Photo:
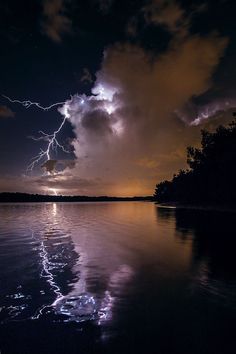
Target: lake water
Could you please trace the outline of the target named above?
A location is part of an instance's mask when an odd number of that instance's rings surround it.
[[[234,214],[161,208],[150,202],[111,202],[107,203],[86,203],[10,204],[0,205],[0,277],[1,281],[0,294],[0,354],[68,353],[93,354],[175,353],[188,354],[203,353],[222,354],[235,352],[236,290],[236,239]]]

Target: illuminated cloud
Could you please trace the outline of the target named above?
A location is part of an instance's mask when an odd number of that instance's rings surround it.
[[[62,36],[63,34],[72,32],[71,31],[71,22],[70,20],[65,13],[64,0],[44,0],[43,3],[43,12],[44,18],[42,24],[42,30],[49,38],[55,42],[61,42]]]
[[[11,109],[6,106],[0,106],[0,118],[10,118],[15,116],[15,114]]]
[[[68,170],[60,173],[38,176],[34,176],[26,175],[16,176],[6,175],[0,177],[1,192],[19,192],[32,193],[51,194],[51,190],[56,190],[58,194],[71,195],[81,194],[86,195],[106,195],[107,189],[106,191],[107,186],[104,186],[104,183],[98,179],[90,178],[85,179],[78,176],[74,175]]]
[[[206,37],[194,36],[186,36],[177,46],[175,42],[171,42],[167,51],[155,59],[141,47],[125,43],[116,45],[107,49],[105,53],[101,69],[97,74],[92,96],[75,96],[58,110],[62,113],[66,111],[73,127],[76,138],[73,142],[74,151],[76,158],[76,165],[73,171],[73,175],[85,180],[89,177],[100,181],[97,193],[105,190],[108,195],[118,195],[151,194],[153,190],[155,183],[164,178],[168,178],[177,170],[185,166],[186,155],[185,154],[186,146],[197,143],[200,137],[200,127],[195,127],[193,123],[197,116],[193,114],[187,119],[176,114],[190,103],[193,97],[201,95],[211,87],[211,77],[218,64],[227,44],[227,39],[212,34]]]
[[[58,173],[54,175],[47,175],[35,178],[32,180],[35,185],[41,188],[42,187],[46,192],[48,187],[52,189],[55,188],[60,191],[62,191],[67,194],[71,194],[71,190],[76,191],[74,190],[79,190],[84,193],[86,192],[89,193],[91,188],[93,189],[93,190],[97,188],[100,182],[93,179],[83,179],[77,176],[73,176],[70,172],[67,171],[63,173]]]
[[[80,156],[84,151],[84,147],[77,151],[77,159],[74,161],[57,161],[63,165],[63,171],[41,176],[21,175],[23,176],[1,176],[0,181],[1,191],[10,192],[22,191],[20,192],[50,194],[55,190],[57,194],[72,195],[115,195],[119,196],[138,195],[151,195],[157,182],[164,179],[172,177],[173,173],[184,166],[186,158],[186,146],[190,144],[198,145],[200,138],[200,129],[204,127],[212,132],[219,124],[227,124],[232,121],[234,109],[230,109],[214,116],[198,127],[185,125],[178,120],[176,124],[169,125],[169,132],[166,126],[163,132],[165,133],[162,139],[162,131],[157,136],[156,142],[148,152],[143,141],[138,139],[139,146],[134,144],[134,138],[128,142],[124,140],[124,136],[120,139],[120,143],[106,144],[96,150],[94,146],[91,146],[91,154],[88,156]],[[81,148],[77,140],[74,144]]]
[[[208,123],[214,116],[222,114],[230,110],[236,110],[236,100],[232,98],[215,98],[213,101],[203,105],[199,105],[195,104],[190,100],[186,105],[182,107],[182,109],[176,111],[176,114],[185,122],[190,125],[196,126]]]

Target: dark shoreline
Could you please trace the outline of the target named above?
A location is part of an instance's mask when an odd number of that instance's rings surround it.
[[[157,207],[162,208],[172,209],[195,210],[208,211],[227,212],[235,213],[236,211],[236,206],[232,205],[221,205],[201,204],[184,204],[173,202],[169,202],[171,203],[156,203]]]
[[[54,202],[103,202],[110,201],[114,202],[119,201],[154,201],[153,196],[148,196],[140,197],[142,196],[126,197],[121,197],[99,196],[77,196],[45,195],[34,194],[20,193],[7,193],[3,192],[5,193],[0,193],[0,203],[31,203]]]

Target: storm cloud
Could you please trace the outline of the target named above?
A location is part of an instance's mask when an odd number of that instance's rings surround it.
[[[47,176],[33,180],[32,184],[38,188],[57,188],[66,194],[113,195],[143,195],[152,194],[156,183],[170,177],[181,168],[186,168],[186,146],[200,144],[200,130],[204,127],[213,128],[218,123],[232,120],[232,112],[228,109],[234,104],[217,106],[214,101],[208,105],[196,105],[195,100],[210,90],[214,84],[213,77],[228,44],[228,39],[214,31],[204,35],[191,32],[191,22],[195,14],[205,10],[204,6],[195,7],[188,12],[176,1],[154,0],[149,2],[136,14],[131,19],[133,23],[132,42],[124,41],[107,46],[90,95],[82,94],[73,95],[57,111],[71,123],[75,138],[71,142],[75,158],[73,169],[66,165],[60,173],[56,172],[55,164],[50,162],[43,165],[47,172],[54,172]],[[70,23],[65,14],[63,0],[44,1],[45,24],[44,29],[50,38],[59,42],[63,33],[70,30]],[[166,47],[159,52],[148,50],[137,40],[137,23],[141,17],[145,26],[155,26],[169,32]],[[91,83],[89,73],[86,68],[82,81]],[[223,111],[217,108],[224,106]]]
[[[214,33],[204,37],[189,35],[177,43],[175,38],[170,43],[168,50],[161,55],[155,57],[139,46],[126,43],[120,43],[108,48],[105,52],[101,68],[97,74],[92,96],[74,96],[60,111],[67,109],[76,137],[73,142],[74,151],[76,156],[76,166],[73,173],[83,179],[90,177],[100,180],[107,188],[107,194],[131,195],[136,194],[151,194],[156,183],[164,178],[169,178],[177,170],[186,166],[185,150],[188,145],[197,143],[200,138],[200,130],[205,121],[199,121],[198,125],[191,124],[196,118],[194,108],[189,116],[179,114],[192,102],[192,98],[201,95],[209,89],[212,83],[211,78],[222,56],[227,45],[227,39],[219,36]]]
[[[52,41],[57,42],[61,42],[63,34],[71,32],[71,21],[65,12],[65,7],[64,0],[43,0],[43,20],[41,24],[42,26],[42,32],[46,34]]]

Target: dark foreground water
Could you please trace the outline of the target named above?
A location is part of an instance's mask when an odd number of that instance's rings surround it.
[[[177,211],[173,209],[161,209],[148,202],[118,202],[114,203],[40,204],[24,204],[0,205],[0,297],[0,354],[69,353],[95,354],[114,353],[127,354],[142,353],[146,354],[159,353],[182,354],[209,353],[216,354],[235,353],[236,343],[236,238],[234,214],[193,211]]]

